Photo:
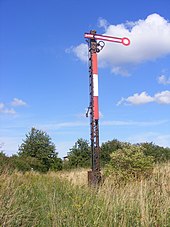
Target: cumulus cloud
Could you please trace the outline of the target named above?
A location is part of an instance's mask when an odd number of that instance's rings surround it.
[[[157,13],[149,15],[146,19],[132,22],[127,22],[123,24],[113,25],[112,24],[108,25],[108,22],[104,19],[99,19],[99,26],[104,28],[106,32],[102,35],[108,35],[118,37],[128,37],[131,41],[131,45],[126,47],[120,44],[115,44],[107,42],[104,44],[106,44],[102,51],[98,54],[99,60],[99,66],[106,66],[111,68],[113,72],[120,73],[123,71],[120,68],[128,64],[138,64],[145,61],[149,60],[153,60],[166,55],[170,54],[170,39],[166,37],[170,37],[170,23],[164,18]],[[83,43],[72,48],[72,52],[81,60],[85,62],[88,59],[87,54],[87,45]],[[117,72],[115,69],[118,69]]]
[[[88,58],[88,48],[87,44],[81,43],[83,44],[78,45],[77,47],[73,47],[71,48],[73,53],[82,61],[85,62],[87,62]]]
[[[135,94],[126,98],[121,98],[121,100],[116,104],[118,105],[125,104],[136,105],[147,104],[145,103],[155,102],[161,104],[170,104],[170,91],[166,90],[167,91],[164,91],[157,93],[153,96],[148,95],[145,91],[140,93],[139,95],[139,93],[135,93]]]
[[[166,85],[170,84],[170,76],[169,78],[164,75],[160,75],[158,78],[158,83],[161,84]]]
[[[128,104],[129,103],[136,105],[143,104],[147,103],[152,102],[155,100],[145,92],[143,92],[140,94],[136,93],[132,96],[127,97],[129,98],[123,99],[125,98],[121,99],[121,102],[125,102],[125,100]],[[120,102],[119,104],[121,104]]]
[[[15,115],[16,113],[15,109],[13,109],[13,107],[24,106],[28,105],[26,104],[27,103],[22,100],[17,98],[16,98],[14,98],[11,103],[7,104],[6,102],[5,104],[2,102],[0,102],[0,113],[7,114]],[[12,109],[11,107],[12,105]]]
[[[155,94],[154,99],[155,102],[162,104],[170,104],[170,91],[166,90],[167,91],[163,91],[159,93]]]
[[[6,108],[4,103],[1,102],[0,105],[0,113],[7,114],[12,114],[12,115],[16,114],[15,110],[12,108]]]
[[[17,98],[16,99],[15,97],[11,103],[12,106],[25,106],[26,104],[27,103],[22,100]]]

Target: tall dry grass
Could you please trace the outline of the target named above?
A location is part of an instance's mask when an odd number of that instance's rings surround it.
[[[132,181],[132,179],[129,183],[125,184],[123,182],[117,183],[114,178],[107,178],[97,192],[98,196],[104,199],[104,203],[108,212],[108,223],[119,223],[120,226],[132,226],[129,224],[133,222],[133,226],[170,226],[170,163],[166,163],[164,164],[160,164],[155,166],[153,173],[149,178]],[[80,171],[76,170],[70,172],[62,172],[59,177],[66,179],[76,185],[87,185],[87,170],[81,169]],[[131,218],[134,220],[132,222]]]
[[[81,226],[98,227],[122,227],[127,226],[131,227],[135,226],[148,227],[170,227],[170,164],[159,165],[155,167],[153,174],[149,179],[144,179],[136,181],[132,181],[126,184],[116,184],[114,179],[106,179],[102,186],[97,189],[87,188],[87,170],[77,170],[69,172],[51,173],[46,174],[30,173],[22,174],[16,172],[12,174],[5,173],[0,176],[0,226],[53,226],[59,226],[77,227]]]
[[[102,187],[100,188],[99,193],[104,197],[105,203],[108,207],[112,207],[111,208],[110,212],[115,214],[115,219],[117,219],[117,214],[119,209],[122,209],[123,216],[121,220],[121,226],[127,226],[126,220],[124,217],[129,214],[132,218],[135,226],[170,226],[170,163],[165,165],[159,165],[155,167],[153,174],[149,179],[142,179],[130,182],[125,185],[121,186],[121,185],[116,186],[111,180],[107,179]],[[114,209],[113,205],[114,203]]]

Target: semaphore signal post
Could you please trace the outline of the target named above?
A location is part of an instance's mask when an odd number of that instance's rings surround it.
[[[85,33],[84,36],[87,40],[88,41],[89,61],[89,76],[90,98],[90,104],[88,108],[86,115],[88,117],[90,113],[90,130],[91,150],[91,154],[92,164],[91,171],[88,171],[88,181],[89,185],[91,185],[95,186],[99,184],[101,180],[100,158],[99,134],[99,116],[98,95],[98,70],[97,53],[99,53],[103,48],[105,44],[104,41],[114,42],[122,44],[126,46],[130,45],[130,40],[127,38],[121,38],[96,34],[96,30],[91,30],[90,33]],[[97,40],[101,40],[99,41],[97,43]]]

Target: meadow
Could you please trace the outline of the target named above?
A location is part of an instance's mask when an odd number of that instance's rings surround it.
[[[40,174],[33,171],[24,173],[16,172],[11,173],[5,172],[0,175],[0,227],[7,227],[19,226],[28,227],[36,226],[53,227],[94,227],[145,227],[170,227],[170,163],[165,164],[156,165],[151,176],[147,179],[133,180],[125,184],[122,182],[117,183],[113,178],[107,178],[102,185],[97,188],[88,187],[87,182],[87,169],[78,169],[69,171],[49,172],[46,174]]]

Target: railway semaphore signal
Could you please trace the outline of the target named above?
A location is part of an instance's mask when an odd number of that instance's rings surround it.
[[[99,157],[100,153],[99,140],[99,116],[98,95],[98,72],[97,53],[98,53],[102,50],[105,44],[104,41],[120,43],[126,46],[130,45],[130,41],[127,37],[121,38],[96,34],[96,30],[91,30],[90,33],[85,33],[84,36],[87,40],[88,41],[89,61],[89,75],[90,97],[90,104],[87,111],[86,116],[88,117],[90,112],[90,128],[91,134],[90,132],[92,163],[92,167],[91,171],[88,171],[88,181],[89,185],[93,185],[94,186],[99,184],[101,180],[100,158]],[[99,40],[98,42],[96,41]]]

